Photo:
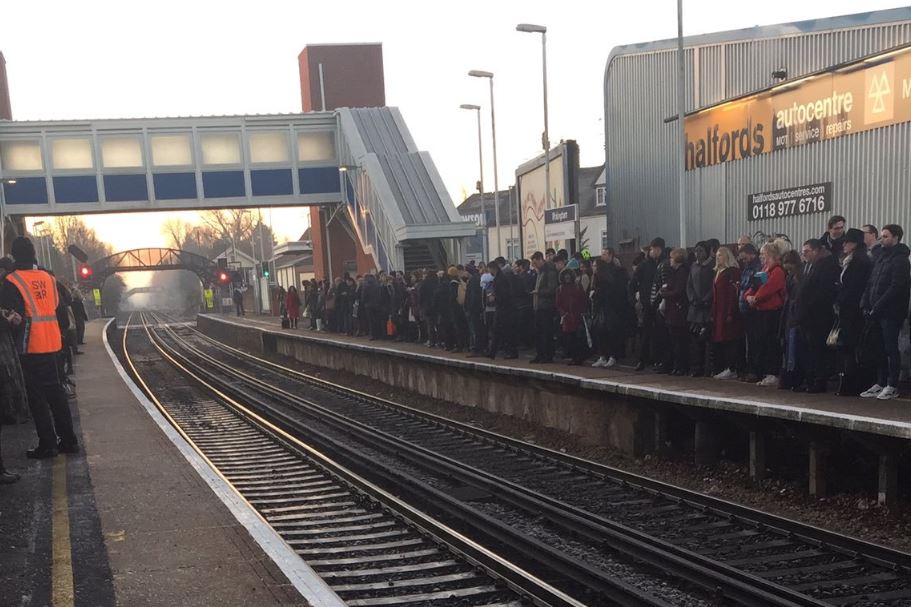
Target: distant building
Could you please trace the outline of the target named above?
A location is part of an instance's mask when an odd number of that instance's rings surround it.
[[[515,188],[498,192],[499,216],[499,231],[497,226],[493,192],[485,193],[483,199],[479,193],[472,194],[457,207],[459,214],[467,220],[473,221],[480,227],[484,225],[482,219],[482,208],[486,205],[486,215],[489,237],[489,258],[496,258],[499,254],[513,262],[521,256],[521,237],[517,217]],[[606,188],[604,166],[583,167],[578,170],[578,182],[579,228],[582,247],[597,255],[607,244],[606,211]],[[477,237],[464,239],[463,260],[483,260],[482,249],[483,238],[480,233]]]
[[[300,291],[302,281],[311,279],[315,277],[313,262],[313,251],[308,229],[297,241],[290,241],[274,246],[274,280],[276,284],[286,290],[293,285]]]

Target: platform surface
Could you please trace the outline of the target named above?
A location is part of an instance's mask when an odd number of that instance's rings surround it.
[[[77,402],[71,402],[84,452],[42,461],[26,460],[23,452],[36,440],[32,423],[3,427],[2,447],[6,467],[23,475],[20,483],[0,487],[0,606],[122,606],[307,605],[292,585],[153,421],[118,375],[102,343],[103,320],[88,323],[83,355],[76,357]],[[73,597],[65,597],[68,574],[72,579]],[[66,516],[70,533],[62,534],[61,516]]]
[[[218,320],[280,333],[339,347],[357,349],[458,367],[483,370],[531,379],[563,383],[589,389],[717,410],[806,423],[907,439],[911,439],[911,399],[907,390],[902,398],[889,401],[851,397],[838,397],[831,393],[808,394],[757,386],[732,380],[722,381],[709,378],[690,378],[635,371],[628,364],[609,369],[561,364],[531,365],[527,356],[513,360],[474,358],[410,342],[397,342],[390,340],[370,341],[364,337],[352,337],[335,333],[312,331],[303,325],[297,329],[281,329],[279,317],[253,316],[239,317],[227,314],[207,314]]]

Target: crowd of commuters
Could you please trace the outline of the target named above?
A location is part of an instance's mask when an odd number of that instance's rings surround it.
[[[830,379],[838,378],[837,394],[888,399],[897,397],[901,361],[899,347],[900,331],[908,314],[911,279],[908,250],[899,225],[847,229],[845,218],[834,215],[822,237],[807,239],[798,249],[785,238],[754,245],[746,235],[735,245],[722,246],[715,238],[698,243],[690,250],[667,247],[663,238],[656,238],[633,259],[631,269],[623,267],[612,249],[604,249],[599,257],[550,249],[511,264],[501,257],[485,264],[472,262],[438,271],[399,272],[337,277],[333,282],[310,280],[284,294],[283,313],[294,328],[302,315],[315,330],[415,342],[477,357],[516,359],[521,349],[534,349],[533,364],[553,363],[559,354],[571,364],[610,368],[627,355],[637,356],[635,369],[675,375],[708,376],[812,393],[827,391]]]
[[[85,324],[87,317],[82,295],[77,289],[70,289],[50,272],[38,266],[33,243],[27,237],[16,237],[11,246],[12,258],[0,258],[0,425],[18,423],[32,419],[38,436],[38,445],[25,453],[29,458],[40,459],[53,457],[60,453],[74,453],[79,451],[78,441],[74,431],[68,400],[75,396],[75,385],[69,376],[73,373],[73,355],[82,353],[77,346],[84,343]],[[9,484],[17,481],[20,475],[7,471],[0,456],[0,484]]]

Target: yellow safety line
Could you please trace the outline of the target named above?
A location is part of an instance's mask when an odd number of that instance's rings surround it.
[[[74,603],[74,590],[68,500],[67,479],[67,466],[65,457],[56,457],[53,464],[52,484],[52,607],[72,607]]]

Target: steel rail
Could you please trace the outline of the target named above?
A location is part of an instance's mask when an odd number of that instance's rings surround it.
[[[911,574],[911,554],[885,546],[790,519],[623,470],[467,424],[343,386],[325,379],[282,365],[223,343],[203,333],[188,323],[181,324],[214,346],[238,356],[254,360],[259,364],[290,377],[350,398],[373,404],[442,426],[449,427],[493,445],[504,445],[534,457],[555,460],[600,478],[618,480],[630,487],[640,489],[657,496],[666,496],[682,504],[740,522],[778,532],[812,545],[823,546],[849,556],[887,567],[902,568]]]
[[[545,514],[551,522],[565,529],[597,539],[617,550],[673,573],[714,592],[718,591],[744,605],[767,606],[788,606],[819,607],[829,604],[725,564],[557,500],[425,449],[329,410],[310,400],[277,387],[217,360],[191,345],[170,327],[163,327],[164,331],[198,361],[204,361],[230,377],[237,378],[272,398],[288,400],[335,424],[337,428],[355,435],[375,448],[397,455],[407,454],[409,462],[421,464],[425,469],[439,471],[462,482],[490,492],[525,511]]]
[[[353,487],[377,500],[401,516],[424,533],[435,538],[454,552],[503,582],[507,586],[541,607],[584,607],[585,603],[579,601],[463,534],[437,520],[331,458],[326,454],[301,440],[270,420],[237,401],[220,388],[199,375],[185,365],[192,365],[192,361],[176,359],[178,355],[156,339],[143,318],[143,326],[150,341],[166,361],[255,426],[274,436],[277,440],[298,450],[344,480]],[[629,596],[630,600],[610,601],[615,604],[644,607],[668,607],[666,602],[659,600],[650,600],[640,592]],[[169,415],[168,420],[180,431],[179,424]],[[143,384],[145,391],[150,392],[149,386]]]

